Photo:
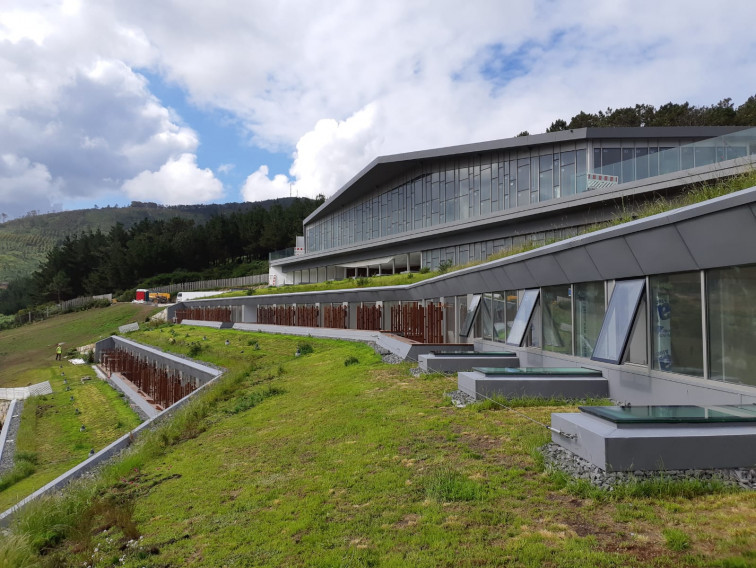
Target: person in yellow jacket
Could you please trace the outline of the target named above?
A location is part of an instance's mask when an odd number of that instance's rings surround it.
[[[62,348],[60,344],[58,344],[56,350],[56,360],[61,360],[62,356]]]

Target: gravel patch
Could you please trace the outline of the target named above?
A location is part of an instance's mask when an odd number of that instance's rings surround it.
[[[445,397],[446,396],[450,397],[454,406],[458,408],[462,408],[470,404],[477,402],[473,397],[463,392],[463,391],[458,390],[453,392],[445,393]]]
[[[2,453],[2,457],[0,460],[0,475],[13,468],[16,445],[16,439],[20,423],[20,419],[23,408],[23,400],[17,400],[13,416],[8,416],[9,424],[9,429],[5,447]]]
[[[612,490],[616,485],[633,481],[639,481],[657,478],[662,475],[667,479],[678,480],[692,479],[709,480],[718,480],[731,485],[736,485],[745,489],[756,490],[756,468],[747,468],[687,470],[645,471],[619,472],[606,472],[582,458],[554,443],[550,443],[540,448],[544,458],[544,463],[547,469],[562,471],[577,479],[587,480],[594,485],[603,489]]]

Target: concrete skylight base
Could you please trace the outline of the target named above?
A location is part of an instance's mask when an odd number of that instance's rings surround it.
[[[479,370],[458,373],[458,389],[477,400],[492,396],[519,397],[568,398],[573,399],[608,397],[608,381],[598,372],[587,370],[585,375],[581,376],[578,369],[572,369],[570,374],[560,373],[558,369],[539,369],[539,374],[533,373],[534,369],[502,368],[500,372],[506,371],[506,375],[497,373],[497,369]]]
[[[605,471],[652,471],[751,467],[756,465],[756,422],[730,423],[617,424],[601,418],[581,412],[577,413],[553,413],[551,420],[552,427],[575,438],[552,433],[553,442],[579,456]]]
[[[519,367],[520,363],[517,355],[513,353],[507,355],[503,354],[498,354],[478,352],[476,353],[470,352],[466,354],[460,353],[432,353],[419,356],[419,365],[420,369],[426,372],[439,372],[448,373],[464,371],[470,371],[475,367]]]

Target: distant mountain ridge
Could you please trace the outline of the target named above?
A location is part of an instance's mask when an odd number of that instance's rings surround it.
[[[255,202],[195,205],[164,206],[148,202],[132,202],[130,206],[86,209],[33,215],[29,215],[0,224],[0,283],[31,274],[45,259],[48,251],[67,236],[99,230],[106,232],[119,221],[127,229],[146,218],[153,220],[167,220],[176,217],[193,220],[198,224],[203,224],[214,216],[246,211],[259,207],[269,210],[274,204],[285,208],[291,205],[295,198],[286,197],[278,199]]]

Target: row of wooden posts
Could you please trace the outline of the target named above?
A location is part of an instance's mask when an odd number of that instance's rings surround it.
[[[256,322],[262,324],[343,329],[349,329],[349,306],[342,304],[326,304],[321,306],[313,305],[292,305],[258,306]],[[444,339],[443,323],[444,309],[443,304],[430,302],[425,305],[415,302],[406,302],[391,306],[388,331],[402,335],[415,341],[427,343],[442,343]],[[198,307],[176,310],[177,322],[186,319],[191,320],[233,322],[233,313],[231,307]],[[356,307],[356,330],[380,330],[384,328],[384,313],[382,305],[372,304],[361,304]]]
[[[194,380],[182,377],[180,372],[167,368],[166,366],[131,353],[121,348],[103,351],[101,358],[101,364],[108,373],[119,373],[138,388],[145,396],[148,401],[160,410],[165,409],[195,390],[195,384]]]

